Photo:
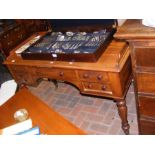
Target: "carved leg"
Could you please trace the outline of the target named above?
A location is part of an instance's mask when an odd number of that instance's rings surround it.
[[[118,112],[122,121],[122,128],[125,134],[128,135],[129,133],[129,126],[127,118],[127,108],[125,100],[117,100],[117,102]]]
[[[57,80],[54,80],[48,79],[48,81],[52,81],[54,83],[55,87],[56,90],[58,88],[58,84]]]

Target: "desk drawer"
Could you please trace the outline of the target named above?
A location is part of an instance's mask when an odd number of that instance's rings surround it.
[[[150,48],[146,47],[147,48],[143,47],[141,48],[135,48],[135,52],[136,66],[145,67],[155,67],[155,47],[148,47]]]
[[[4,34],[1,38],[1,43],[3,48],[8,49],[12,46],[13,46],[14,42],[13,36],[11,32],[10,33]]]
[[[25,29],[21,26],[15,29],[14,30],[14,35],[15,33],[14,38],[17,38],[15,39],[19,41],[26,37],[27,33],[26,35]]]
[[[137,75],[137,87],[139,92],[150,93],[155,93],[155,73],[150,73],[146,72],[148,73],[137,73],[136,77]]]
[[[139,109],[140,115],[146,116],[149,117],[154,117],[155,119],[155,97],[145,96],[138,96],[139,104]]]
[[[155,119],[154,121],[152,120],[140,119],[140,134],[147,135],[155,135]]]
[[[91,82],[101,82],[108,81],[108,74],[107,76],[106,72],[102,72],[90,71],[78,71],[79,76],[82,81]]]
[[[6,33],[2,35],[1,40],[2,45],[3,49],[8,50],[9,50],[18,44],[25,38],[26,38],[26,34],[24,28],[21,26],[17,26],[19,27],[14,27],[16,28],[12,29]]]
[[[23,74],[23,75],[28,73],[29,74],[35,75],[36,73],[36,69],[33,67],[19,66],[11,66],[10,69],[11,69],[13,73],[17,74],[21,74],[19,75]]]
[[[110,85],[105,83],[104,84],[89,82],[82,82],[83,86],[85,91],[91,91],[98,92],[103,93],[101,92],[108,94],[112,94],[112,91]]]
[[[36,72],[37,76],[44,78],[49,78],[67,81],[74,81],[78,78],[76,78],[76,74],[74,70],[60,69],[52,68],[40,67],[36,69]]]

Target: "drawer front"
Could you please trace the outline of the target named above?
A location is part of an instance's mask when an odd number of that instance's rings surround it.
[[[9,50],[13,47],[20,43],[25,37],[26,39],[26,34],[24,28],[21,26],[16,27],[14,28],[2,35],[1,40],[1,44],[2,42],[3,49],[8,50]]]
[[[15,73],[19,73],[17,72],[21,73],[25,73],[26,67],[22,66],[23,67],[17,66],[12,66],[10,67],[12,72]]]
[[[151,119],[151,121],[143,119],[141,119],[140,122],[140,134],[147,135],[155,135],[155,121],[152,121]]]
[[[28,73],[34,75],[36,74],[36,68],[32,67],[20,66],[14,66],[12,67],[11,68],[12,72],[16,74],[24,74]]]
[[[139,108],[140,115],[150,117],[154,117],[155,119],[155,97],[145,96],[138,96]]]
[[[5,33],[1,36],[2,41],[8,40],[9,39],[11,35],[10,31]]]
[[[73,81],[77,80],[75,71],[74,70],[60,69],[50,68],[46,68],[40,67],[42,68],[37,68],[36,71],[36,76],[38,76],[44,78],[49,78],[67,81]]]
[[[36,73],[35,67],[34,69],[33,67],[31,68],[24,66],[10,66],[9,68],[14,78],[18,84],[26,84],[30,85],[28,84],[33,84],[35,81],[34,82]]]
[[[77,77],[76,76],[75,70],[59,69],[43,67],[34,67],[18,66],[11,66],[10,69],[13,74],[14,75],[16,80],[19,81],[24,81],[25,84],[26,80],[27,82],[26,77],[29,76],[28,79],[32,79],[30,78],[33,77],[37,79],[38,77],[38,79],[43,78],[48,78],[60,80],[67,81],[78,81]]]
[[[138,73],[136,74],[137,78],[137,87],[139,92],[150,93],[155,93],[155,73]]]
[[[26,33],[23,27],[21,26],[14,29],[14,39],[18,40],[16,41],[19,42],[26,37]]]
[[[139,128],[140,134],[146,135],[151,134],[149,135],[154,134],[155,134],[155,95],[154,97],[150,96],[140,96],[139,94],[138,99],[138,103],[139,119]]]
[[[22,29],[22,28],[21,24],[20,26],[14,28],[13,31],[15,34],[20,33]]]
[[[108,81],[108,74],[107,76],[106,72],[102,72],[90,71],[78,71],[79,77],[82,81],[91,82],[101,82]]]
[[[10,33],[6,33],[8,34],[4,34],[1,39],[2,46],[3,48],[8,49],[12,46],[13,46],[14,41],[13,40],[13,35]]]
[[[147,48],[143,47],[141,48],[137,48],[136,47],[135,52],[136,66],[145,67],[155,67],[155,47],[152,48],[152,47]]]
[[[98,92],[103,93],[101,92],[108,94],[112,94],[112,91],[110,85],[105,83],[105,84],[96,83],[90,82],[82,82],[84,89],[84,91],[91,91]]]

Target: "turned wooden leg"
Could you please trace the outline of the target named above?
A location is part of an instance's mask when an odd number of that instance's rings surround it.
[[[117,100],[117,102],[118,112],[122,121],[122,128],[125,134],[128,135],[129,133],[129,126],[127,118],[127,108],[125,100]]]

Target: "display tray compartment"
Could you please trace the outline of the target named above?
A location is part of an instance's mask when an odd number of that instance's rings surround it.
[[[88,27],[83,30],[82,29],[78,30],[77,28],[66,31],[53,31],[40,38],[37,42],[33,44],[27,49],[21,53],[21,55],[23,59],[34,60],[44,60],[59,61],[80,62],[96,62],[105,50],[113,38],[113,34],[115,33],[116,29],[111,26],[105,28],[102,24],[102,26],[97,26],[95,30],[95,26],[94,25],[92,30],[92,26]]]

